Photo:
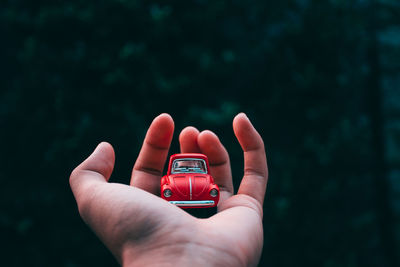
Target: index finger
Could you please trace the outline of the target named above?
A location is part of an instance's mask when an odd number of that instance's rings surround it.
[[[174,122],[170,115],[166,114],[162,114],[154,119],[148,130],[140,152],[133,169],[131,180],[131,185],[138,187],[154,194],[158,194],[160,189],[160,181],[164,165],[167,157],[173,134],[174,128]]]
[[[244,113],[240,113],[234,118],[233,125],[234,132],[244,152],[244,175],[237,194],[244,194],[254,198],[262,205],[264,199],[268,177],[268,172],[264,142],[259,134],[253,126],[248,118]]]

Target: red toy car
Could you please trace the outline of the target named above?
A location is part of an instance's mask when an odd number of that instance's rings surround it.
[[[218,204],[219,198],[219,187],[214,182],[214,180],[209,173],[209,165],[207,156],[202,154],[186,153],[172,155],[170,158],[167,175],[163,176],[161,180],[161,197],[171,203],[183,208],[199,208],[214,207]]]

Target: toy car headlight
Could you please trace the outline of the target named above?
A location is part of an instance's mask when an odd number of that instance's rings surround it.
[[[216,197],[218,194],[218,190],[214,188],[215,189],[210,190],[210,196],[212,197]]]
[[[167,198],[172,196],[172,191],[169,189],[167,189],[163,191],[163,192],[164,197],[168,197]]]

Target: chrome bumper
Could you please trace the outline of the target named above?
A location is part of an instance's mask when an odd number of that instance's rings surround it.
[[[184,207],[188,207],[205,206],[212,206],[216,203],[212,200],[203,200],[199,201],[169,201],[169,203],[179,206]]]

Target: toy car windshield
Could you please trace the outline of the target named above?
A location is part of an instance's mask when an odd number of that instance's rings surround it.
[[[176,159],[173,163],[171,172],[172,174],[183,173],[201,173],[206,174],[207,172],[206,166],[204,160],[200,159]]]

